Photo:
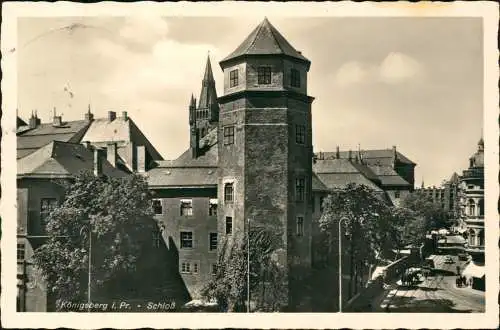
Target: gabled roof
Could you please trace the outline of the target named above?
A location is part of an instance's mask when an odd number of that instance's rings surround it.
[[[271,23],[270,23],[266,17],[233,52],[220,62],[221,66],[228,61],[239,57],[251,55],[285,55],[309,63],[311,62],[295,49]]]
[[[46,145],[52,141],[58,141],[78,143],[90,124],[90,122],[86,120],[80,120],[76,121],[63,122],[63,125],[54,127],[52,123],[46,123],[38,125],[36,128],[31,129],[27,126],[22,126],[17,129],[17,158],[23,157],[32,153],[41,147]]]
[[[374,165],[368,165],[369,168],[376,174],[380,181],[383,186],[411,186],[411,184],[409,183],[396,172],[393,168],[388,166]]]
[[[154,160],[162,160],[162,157],[141,131],[130,117],[118,117],[111,121],[106,118],[101,118],[93,120],[90,126],[80,141],[87,141],[91,143],[114,142],[133,142],[139,145],[143,145]]]
[[[25,157],[21,158],[17,160],[17,177],[70,177],[83,170],[93,170],[94,164],[94,153],[80,144],[70,143],[59,141],[53,141]],[[115,177],[122,177],[128,174],[115,168],[104,158],[102,160],[102,169],[104,175]]]

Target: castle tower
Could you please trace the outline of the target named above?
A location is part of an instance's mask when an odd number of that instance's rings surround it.
[[[194,124],[198,131],[199,139],[203,138],[209,131],[217,127],[219,115],[219,105],[217,99],[217,94],[210,59],[208,56],[207,59],[199,100],[198,107],[195,103],[196,112],[194,116],[195,119]]]
[[[254,225],[263,224],[272,228],[274,232],[282,234],[282,248],[275,256],[286,269],[285,288],[287,299],[285,303],[293,310],[299,297],[296,289],[303,287],[302,276],[311,265],[311,215],[312,146],[311,105],[313,98],[307,95],[307,74],[311,62],[291,46],[266,18],[236,50],[219,63],[224,73],[224,95],[219,98],[220,109],[218,146],[220,175],[218,185],[219,199],[218,228],[220,233],[237,237],[237,233],[245,232]]]

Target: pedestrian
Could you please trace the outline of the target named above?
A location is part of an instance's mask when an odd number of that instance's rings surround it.
[[[460,266],[457,265],[456,268],[456,274],[459,275],[460,273]]]

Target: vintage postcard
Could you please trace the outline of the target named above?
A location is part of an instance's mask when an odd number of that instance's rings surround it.
[[[2,3],[2,118],[1,171],[2,265],[1,320],[3,327],[139,328],[495,328],[498,324],[499,255],[498,246],[498,71],[497,58],[498,4],[493,2],[413,3],[298,3],[228,2],[132,3],[8,2]]]

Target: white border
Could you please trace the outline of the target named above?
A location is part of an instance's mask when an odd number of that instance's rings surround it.
[[[372,3],[368,2],[360,3],[347,2],[333,3],[262,3],[240,2],[196,3],[153,3],[149,2],[125,3],[104,2],[92,4],[62,2],[52,3],[28,2],[2,3],[2,36],[1,40],[3,77],[2,84],[3,101],[2,132],[2,170],[1,174],[2,194],[1,206],[3,239],[1,243],[2,253],[2,271],[1,320],[4,327],[52,328],[56,327],[93,328],[110,327],[127,329],[140,327],[177,328],[334,328],[346,327],[353,328],[495,328],[498,324],[498,310],[497,297],[499,286],[498,266],[499,256],[498,241],[499,233],[498,214],[496,209],[499,192],[497,180],[499,155],[498,150],[498,93],[497,86],[498,74],[496,41],[498,21],[498,4],[494,2],[477,2],[429,3]],[[16,279],[16,268],[9,265],[15,265],[16,212],[15,208],[16,182],[15,157],[16,153],[15,124],[17,97],[16,56],[8,51],[17,45],[17,18],[22,16],[39,17],[68,16],[93,16],[97,15],[116,16],[145,15],[180,16],[255,16],[258,23],[264,16],[317,16],[385,17],[389,16],[408,17],[422,16],[433,17],[449,16],[458,17],[484,17],[484,129],[486,170],[485,191],[488,198],[486,202],[486,244],[487,284],[486,313],[482,314],[350,314],[200,314],[195,315],[152,313],[145,314],[23,313],[15,313]]]

